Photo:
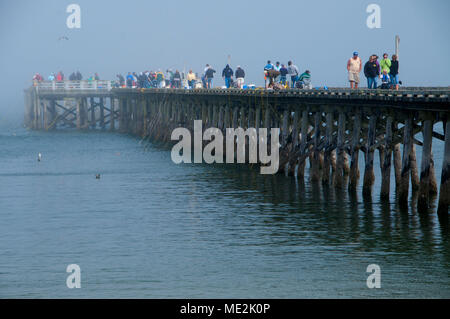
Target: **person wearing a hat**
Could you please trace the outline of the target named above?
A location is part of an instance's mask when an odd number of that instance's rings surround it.
[[[360,76],[359,76],[362,69],[362,62],[358,55],[358,52],[353,52],[353,57],[348,60],[347,67],[348,73],[348,77],[350,84],[350,86],[353,90],[353,88],[357,89],[360,81]]]

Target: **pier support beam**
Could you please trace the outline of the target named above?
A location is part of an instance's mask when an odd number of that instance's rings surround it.
[[[111,96],[110,99],[110,130],[113,131],[115,130],[115,108],[116,100],[115,98]]]
[[[419,212],[425,212],[429,209],[430,186],[430,172],[431,160],[432,140],[432,136],[433,124],[431,119],[426,119],[428,120],[423,121],[423,129],[422,127],[423,141],[422,156],[421,165],[420,182],[418,202],[418,208]]]
[[[349,190],[354,191],[356,190],[360,176],[359,165],[359,145],[360,141],[361,119],[361,113],[358,109],[355,113],[353,126],[351,152],[351,158],[349,182]]]
[[[408,117],[405,121],[403,141],[403,155],[402,162],[401,179],[401,183],[399,193],[399,202],[401,206],[406,207],[408,202],[409,184],[411,166],[410,163],[410,156],[412,148],[412,117]]]
[[[345,132],[345,124],[346,118],[345,114],[342,110],[339,112],[338,123],[337,148],[336,150],[337,156],[336,164],[335,183],[336,188],[342,188],[344,183],[344,160],[345,152],[344,148],[345,138],[344,136]]]
[[[374,162],[374,151],[373,147],[375,143],[376,131],[376,124],[377,118],[376,114],[371,114],[369,120],[369,125],[367,138],[366,149],[365,166],[363,186],[363,193],[366,195],[370,195],[371,193],[375,178],[374,171],[373,160]]]
[[[384,159],[380,158],[382,161],[381,165],[382,169],[382,173],[381,189],[380,197],[383,199],[389,199],[390,191],[391,168],[392,150],[392,141],[393,137],[392,132],[393,120],[392,116],[388,116],[386,120],[386,129],[384,149]]]
[[[314,114],[314,125],[313,152],[312,156],[313,160],[311,164],[311,176],[310,178],[312,182],[318,182],[320,179],[320,154],[319,147],[321,132],[321,117],[322,115],[320,111],[316,111]]]
[[[99,105],[100,103],[100,125],[101,129],[104,129],[105,127],[105,121],[104,104],[104,99],[102,96],[100,99]]]
[[[306,156],[307,146],[307,139],[309,124],[309,118],[308,120],[309,113],[306,109],[302,113],[301,126],[301,130],[300,151],[300,159],[298,165],[297,171],[297,175],[298,177],[303,179],[304,178],[306,159],[305,154]]]
[[[449,212],[450,198],[450,122],[448,118],[445,122],[444,128],[445,134],[445,139],[444,154],[442,168],[441,181],[439,199],[438,210],[438,214],[443,216],[448,217]]]

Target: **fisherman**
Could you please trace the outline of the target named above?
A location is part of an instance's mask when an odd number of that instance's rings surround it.
[[[230,67],[228,63],[224,69],[223,70],[222,75],[223,79],[224,77],[225,83],[226,88],[230,88],[232,79],[234,73],[232,69]]]
[[[51,82],[55,81],[55,76],[53,72],[48,76],[48,81],[52,81]]]
[[[83,77],[82,76],[80,72],[81,71],[77,71],[76,76],[76,80],[81,81]]]

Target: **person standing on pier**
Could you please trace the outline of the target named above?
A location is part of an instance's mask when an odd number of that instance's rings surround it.
[[[163,72],[159,69],[156,74],[156,80],[158,89],[159,88],[163,88],[165,83],[164,76]]]
[[[126,84],[128,88],[132,88],[133,84],[133,76],[130,71],[129,73],[128,71],[128,75],[126,77]]]
[[[270,60],[268,60],[267,63],[264,68],[264,76],[265,84],[265,88],[268,88],[267,81],[267,77],[268,77],[267,75],[269,70],[273,70],[274,68],[274,67]]]
[[[244,83],[245,73],[243,69],[239,66],[238,65],[235,74],[237,80],[237,84],[238,88],[243,88]]]
[[[117,74],[116,77],[118,78],[118,82],[120,87],[124,87],[125,83],[125,79],[124,78],[121,74]]]
[[[280,62],[278,61],[277,61],[274,67],[274,71],[275,70],[279,72],[280,72],[281,66]],[[279,80],[279,75],[276,79],[275,77],[275,81],[278,82]]]
[[[380,61],[381,73],[383,74],[384,71],[386,71],[388,75],[390,73],[391,61],[388,57],[388,55],[389,54],[385,53],[383,55],[383,60]]]
[[[295,83],[297,80],[299,74],[299,70],[297,66],[292,63],[294,62],[290,61],[288,63],[288,72],[291,78],[291,88],[295,88]]]
[[[348,77],[350,84],[350,88],[353,89],[353,88],[357,89],[360,82],[360,74],[362,67],[362,62],[358,55],[358,52],[353,52],[353,57],[348,60],[347,67],[348,73]]]
[[[377,89],[377,78],[379,74],[379,68],[374,55],[372,55],[366,63],[364,67],[364,75],[366,76],[368,83],[368,88],[371,89]]]
[[[234,73],[230,66],[227,64],[225,68],[223,69],[222,76],[223,77],[225,81],[225,85],[227,89],[230,88],[232,79]]]
[[[212,87],[212,83],[215,71],[211,66],[208,66],[208,68],[205,73],[207,89],[211,89]]]
[[[195,87],[196,76],[195,75],[192,70],[192,68],[187,75],[187,77],[188,85],[190,89],[194,89]]]
[[[391,82],[392,86],[397,90],[399,89],[399,62],[397,58],[397,55],[393,55],[392,58],[390,70],[390,74]]]
[[[282,64],[280,70],[279,69],[280,75],[280,83],[284,86],[286,86],[287,78],[288,71],[284,64]]]
[[[274,65],[272,64],[270,60],[268,60],[266,66],[264,67],[264,71],[266,71],[274,69]]]
[[[180,88],[181,86],[181,75],[179,71],[180,70],[176,70],[174,75],[173,78],[173,86],[176,88]]]
[[[57,74],[56,79],[56,81],[61,82],[59,81],[63,81],[64,78],[62,73],[60,70]]]

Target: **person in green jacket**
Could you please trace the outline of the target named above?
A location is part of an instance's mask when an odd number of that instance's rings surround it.
[[[388,57],[388,55],[386,52],[383,56],[383,58],[380,62],[381,72],[382,75],[384,70],[385,71],[386,71],[388,75],[390,73],[391,61]]]

